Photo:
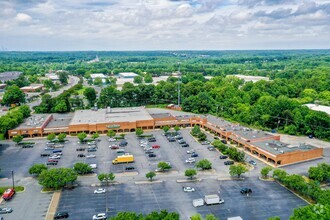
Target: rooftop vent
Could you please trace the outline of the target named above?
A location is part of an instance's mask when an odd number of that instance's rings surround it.
[[[279,148],[274,148],[275,151],[279,150],[277,149]]]

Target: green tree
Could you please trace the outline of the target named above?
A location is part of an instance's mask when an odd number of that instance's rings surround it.
[[[85,89],[83,93],[86,98],[90,104],[94,103],[94,102],[96,99],[96,92],[94,88],[89,87]]]
[[[153,81],[152,75],[150,74],[146,74],[144,77],[144,82],[147,83],[152,83]]]
[[[137,136],[141,136],[144,132],[142,128],[137,128],[136,130],[136,134]]]
[[[44,164],[35,164],[29,168],[29,174],[39,176],[42,172],[43,171],[48,169],[46,165]]]
[[[318,204],[314,205],[311,205],[298,208],[294,209],[294,211],[293,215],[290,216],[290,220],[300,220],[304,219],[313,220],[326,220],[330,219],[330,205],[328,204],[324,205]]]
[[[201,141],[205,141],[207,138],[206,134],[202,132],[200,132],[197,137],[198,137],[198,140]]]
[[[95,140],[96,139],[100,136],[99,133],[95,132],[97,133],[93,133],[92,136],[92,138]]]
[[[135,76],[133,82],[137,84],[141,84],[143,82],[143,78],[140,76]]]
[[[48,79],[49,80],[45,80],[44,79],[43,84],[46,89],[50,89],[54,91],[56,90],[56,86],[55,85],[52,81]]]
[[[195,125],[192,130],[191,133],[193,136],[198,136],[201,132],[201,130],[199,126],[197,125]]]
[[[163,130],[165,134],[169,131],[170,127],[166,125],[167,126],[163,126],[162,129]]]
[[[82,143],[87,136],[88,135],[84,132],[81,132],[80,134],[79,132],[77,136],[81,143]]]
[[[192,216],[191,215],[190,220],[203,220],[202,216],[200,214],[196,214]]]
[[[271,217],[266,220],[281,220],[280,217],[276,216],[275,217]]]
[[[60,83],[64,85],[66,85],[68,82],[68,76],[67,72],[63,71],[59,72],[61,73],[58,73]]]
[[[208,214],[207,216],[206,214],[205,220],[220,220],[213,215],[214,214]]]
[[[93,83],[95,84],[93,85],[100,86],[103,84],[103,83],[101,78],[99,77],[97,77],[95,78]]]
[[[90,173],[92,170],[92,168],[88,165],[90,164],[83,163],[77,162],[79,163],[75,163],[73,168],[75,172],[76,171],[78,174],[82,174],[81,175]]]
[[[17,144],[23,140],[23,136],[19,135],[17,135],[13,137],[13,141],[17,143]]]
[[[67,135],[64,133],[60,133],[57,137],[59,141],[60,142],[64,142],[65,139]]]
[[[112,173],[102,173],[98,175],[98,177],[99,181],[104,182],[104,180],[107,184],[108,185],[109,183],[114,181],[115,177],[116,176]]]
[[[5,105],[18,104],[25,103],[25,96],[24,92],[22,92],[18,86],[14,85],[7,87],[3,97],[2,102]]]
[[[151,182],[153,179],[156,175],[156,173],[152,171],[151,171],[147,173],[146,176],[147,179],[150,179]]]
[[[63,187],[68,183],[72,183],[77,180],[77,175],[75,171],[73,169],[69,168],[54,168],[47,170],[43,170],[38,179],[39,179],[39,184],[46,188],[57,189],[59,189]]]
[[[123,133],[121,133],[120,136],[123,140],[125,138],[125,134]]]
[[[264,179],[268,178],[269,173],[273,168],[269,166],[265,166],[267,167],[263,167],[261,170],[261,171],[262,178],[266,178]]]
[[[325,182],[329,180],[330,178],[330,165],[326,163],[320,163],[316,166],[318,167],[310,167],[308,171],[309,175],[309,178],[320,182]]]
[[[69,109],[65,100],[61,100],[60,102],[55,105],[54,110],[55,112],[60,113],[64,113],[69,111]]]
[[[203,159],[201,160],[196,163],[196,167],[201,169],[204,170],[212,169],[212,164],[209,160],[205,159]]]
[[[162,161],[160,162],[159,162],[157,166],[161,171],[168,170],[172,168],[170,164],[166,162]]]
[[[176,132],[177,134],[178,132],[180,129],[180,128],[177,124],[174,128],[174,129]]]
[[[51,133],[47,135],[47,140],[51,141],[55,139],[56,137],[57,136],[53,133]]]
[[[116,133],[114,130],[108,130],[107,135],[108,136],[112,138],[113,137],[115,137]]]
[[[239,179],[240,177],[243,173],[244,173],[248,171],[248,170],[245,166],[241,164],[236,164],[238,165],[231,165],[229,168],[229,173],[232,177],[233,176],[237,175]]]
[[[197,171],[194,169],[188,169],[186,170],[185,171],[185,176],[186,176],[192,180],[195,175],[197,175]]]

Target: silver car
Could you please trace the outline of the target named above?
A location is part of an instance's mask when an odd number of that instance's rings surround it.
[[[4,207],[5,208],[0,208],[0,214],[5,214],[10,213],[14,210],[12,208]]]

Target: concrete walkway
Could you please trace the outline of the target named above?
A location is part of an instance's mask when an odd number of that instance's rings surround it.
[[[50,203],[48,209],[47,213],[45,217],[45,220],[53,220],[54,218],[55,213],[57,209],[61,196],[62,191],[57,191],[55,192],[54,192]]]

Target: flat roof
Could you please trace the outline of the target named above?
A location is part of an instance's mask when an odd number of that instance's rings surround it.
[[[45,121],[51,114],[34,114],[36,115],[32,115],[23,121],[16,129],[33,128],[37,128],[42,126]]]
[[[132,122],[146,120],[153,120],[153,119],[144,107],[134,107],[132,108],[116,108],[110,109],[110,113],[107,109],[98,109],[97,111],[91,110],[79,110],[75,111],[74,115],[69,125],[84,124],[106,123],[119,122]]]
[[[68,127],[71,121],[74,114],[75,113],[66,113],[64,114],[51,114],[53,115],[53,119],[47,124],[46,128],[53,128]]]
[[[23,72],[15,71],[6,71],[8,72],[4,72],[0,73],[0,81],[5,82],[11,80],[17,79]]]
[[[155,114],[153,115],[160,114],[169,114],[175,117],[190,117],[195,115],[197,114],[186,112],[180,111],[168,109],[154,108],[148,108],[146,109],[149,114]]]
[[[234,75],[227,75],[227,77],[231,76],[235,76],[236,77],[244,80],[245,81],[249,81],[256,82],[262,80],[264,80],[269,81],[269,77],[255,76],[243,75],[238,74]]]
[[[29,85],[31,86],[26,86],[19,88],[22,89],[37,89],[43,87],[43,85]]]
[[[127,76],[134,77],[139,75],[133,72],[122,72],[118,74],[121,76]]]
[[[102,73],[97,73],[93,74],[90,74],[90,76],[92,79],[99,78],[97,77],[102,78],[106,78],[106,76]]]
[[[263,141],[250,143],[253,145],[259,148],[275,155],[281,154],[289,152],[300,151],[307,151],[317,148],[314,146],[310,145],[303,143],[302,143],[295,145],[291,145],[275,140],[267,140]]]
[[[312,110],[324,112],[328,114],[329,116],[330,114],[330,107],[328,106],[319,105],[315,104],[305,104],[305,106],[306,106],[310,109]]]
[[[232,126],[234,125],[229,122],[221,118],[219,118],[215,116],[211,115],[207,115],[207,117],[208,123],[209,123],[216,126],[216,127],[227,130],[231,130],[231,126]]]
[[[260,130],[256,130],[248,128],[242,126],[238,126],[232,130],[232,133],[242,138],[247,140],[251,140],[261,138],[272,136],[274,136]]]

